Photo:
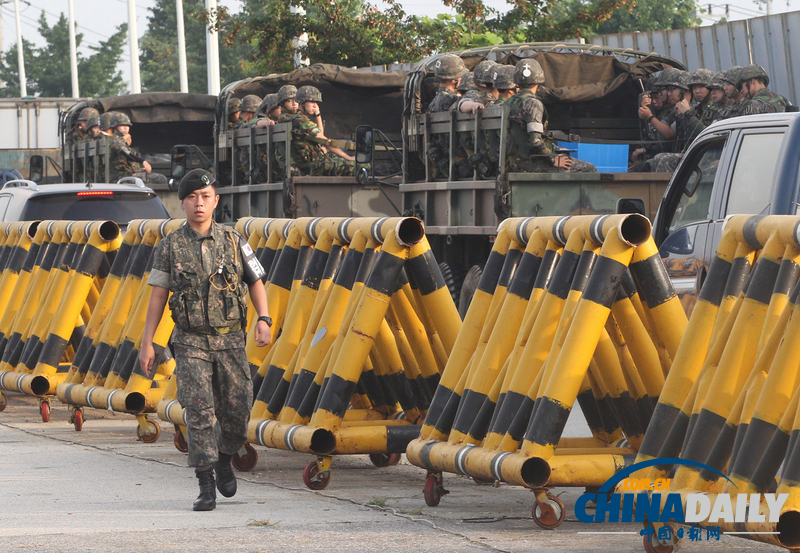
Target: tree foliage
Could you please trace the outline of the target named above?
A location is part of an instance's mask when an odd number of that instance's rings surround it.
[[[47,97],[72,97],[69,36],[69,23],[63,12],[55,24],[50,27],[43,11],[39,19],[39,33],[46,43],[41,47],[34,47],[33,44],[23,39],[23,49],[25,64],[27,91],[29,95]],[[77,60],[80,92],[83,97],[96,97],[116,95],[124,91],[125,85],[121,73],[117,68],[126,40],[127,24],[122,24],[112,36],[97,46],[88,46],[93,53],[87,57],[78,51]],[[20,95],[20,89],[17,59],[17,48],[16,43],[6,52],[0,66],[0,80],[6,81],[6,86],[0,90],[0,97],[15,97]],[[76,42],[78,49],[83,41],[84,35],[76,32]]]
[[[149,8],[148,27],[140,41],[140,58],[143,89],[149,91],[180,91],[176,6],[175,0],[157,0],[154,6]],[[184,24],[189,92],[205,93],[207,89],[206,38],[206,16],[203,0],[184,0]],[[247,45],[229,40],[224,31],[220,37],[220,77],[223,84],[246,77],[245,64],[248,56]]]
[[[604,34],[676,29],[694,27],[700,24],[700,20],[696,16],[698,5],[692,0],[636,0],[626,9],[614,11],[606,20],[595,22],[587,27],[588,36],[599,34]],[[555,17],[562,20],[571,18],[576,12],[594,4],[596,0],[568,0],[556,4]]]

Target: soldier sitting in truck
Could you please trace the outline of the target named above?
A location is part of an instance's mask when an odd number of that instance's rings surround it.
[[[676,169],[684,150],[703,129],[703,125],[690,104],[690,83],[692,79],[692,75],[685,71],[678,71],[672,79],[667,83],[668,99],[671,105],[674,105],[676,113],[676,147],[681,150],[676,153],[664,153],[656,155],[652,164],[653,172],[670,173]]]
[[[255,113],[261,102],[261,98],[251,93],[243,98],[240,105],[240,114],[234,128],[241,128],[251,121],[255,115]]]
[[[111,181],[115,182],[123,177],[130,176],[137,177],[150,184],[168,184],[165,176],[152,171],[151,165],[132,148],[130,144],[129,131],[132,124],[127,115],[119,113],[112,119],[111,124],[114,128],[114,136],[110,145],[110,163]]]
[[[249,125],[259,128],[264,128],[276,124],[282,112],[282,109],[278,102],[278,93],[273,93],[265,96],[264,99],[259,106],[254,119],[250,121]]]
[[[731,100],[718,114],[718,119],[726,119],[743,115],[746,104],[749,100],[746,95],[744,90],[739,86],[739,81],[738,77],[739,73],[742,68],[739,66],[734,66],[723,72],[722,78],[726,95]]]
[[[571,157],[564,153],[555,153],[550,140],[545,137],[547,121],[547,115],[543,104],[535,95],[540,85],[546,81],[543,69],[535,59],[529,58],[516,63],[514,74],[514,81],[519,87],[519,91],[504,103],[509,109],[509,118],[507,154],[507,169],[511,172],[596,172],[594,165]]]
[[[76,144],[85,140],[86,140],[89,135],[87,124],[88,120],[95,115],[99,118],[99,113],[95,108],[88,107],[81,110],[79,114],[77,122],[70,135],[72,144]]]
[[[227,106],[227,110],[228,120],[227,127],[229,130],[234,128],[238,120],[241,113],[241,100],[237,98],[229,98]]]
[[[428,112],[433,113],[448,112],[459,100],[459,96],[456,90],[459,80],[468,72],[463,61],[458,55],[446,54],[436,61],[434,74],[438,82],[438,91],[428,107]],[[427,154],[434,167],[433,178],[441,177],[448,178],[449,174],[449,136],[442,134],[438,134],[433,136],[429,144]],[[464,86],[469,86],[466,80]]]
[[[768,113],[785,112],[787,106],[791,105],[789,101],[781,95],[769,90],[769,77],[766,71],[762,66],[756,64],[752,64],[742,68],[738,76],[738,86],[747,96],[750,100],[742,111],[742,115],[749,115],[763,113]]]
[[[473,88],[467,91],[453,107],[462,113],[475,113],[479,109],[490,106],[497,101],[499,94],[494,85],[494,73],[499,66],[496,62],[489,60],[482,60],[473,70]],[[496,172],[485,153],[476,152],[474,137],[471,132],[459,132],[458,137],[458,149],[455,160],[460,178],[471,177],[474,169],[481,179],[488,179],[494,176]]]

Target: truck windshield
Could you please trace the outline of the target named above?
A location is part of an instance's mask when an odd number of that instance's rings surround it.
[[[110,220],[123,225],[135,219],[159,219],[170,218],[167,210],[154,193],[114,191],[112,194],[100,195],[80,195],[76,192],[37,195],[28,199],[19,220]]]

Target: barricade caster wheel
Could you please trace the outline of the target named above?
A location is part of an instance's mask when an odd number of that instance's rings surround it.
[[[46,423],[50,421],[51,415],[51,407],[49,399],[42,399],[40,405],[40,412],[42,421]]]
[[[443,477],[442,473],[433,474],[429,473],[426,479],[424,490],[424,497],[426,505],[432,507],[436,507],[440,502],[442,496],[450,493],[443,486]]]
[[[562,501],[557,497],[547,492],[547,502],[540,502],[537,497],[532,507],[531,512],[532,518],[536,525],[543,529],[555,529],[564,522],[566,514],[566,509]]]
[[[241,472],[247,472],[252,470],[256,466],[258,459],[257,451],[249,444],[245,444],[242,449],[241,449],[232,457],[231,462],[234,468]]]
[[[71,418],[71,422],[74,426],[75,431],[81,431],[82,429],[84,419],[83,414],[83,408],[74,408]]]
[[[645,553],[676,553],[679,548],[679,544],[680,540],[676,537],[675,529],[670,523],[660,523],[659,526],[664,527],[669,527],[671,539],[669,540],[661,540],[657,538],[655,530],[652,534],[647,534],[643,535],[643,545]]]
[[[159,438],[161,433],[161,429],[160,425],[153,421],[148,419],[146,422],[147,431],[143,431],[141,425],[138,425],[136,431],[137,435],[137,439],[145,443],[155,443]]]
[[[173,440],[175,446],[177,450],[183,453],[188,453],[188,444],[184,435],[180,428],[176,428]]]
[[[1,412],[6,408],[8,401],[7,396],[1,392],[0,393],[0,412]]]
[[[374,453],[369,455],[370,460],[374,466],[382,468],[383,467],[394,466],[398,464],[401,460],[402,454],[398,453],[385,454],[383,453]]]
[[[307,465],[303,471],[303,482],[309,489],[318,491],[326,488],[331,480],[331,470],[321,471],[316,461],[312,461]]]

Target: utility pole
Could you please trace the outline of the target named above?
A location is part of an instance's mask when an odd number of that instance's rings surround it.
[[[208,94],[215,96],[219,94],[220,89],[219,55],[218,32],[207,27],[206,29],[207,39],[207,68]],[[206,9],[216,22],[217,10],[217,0],[205,0]]]
[[[180,85],[180,91],[183,93],[189,93],[186,53],[183,6],[183,0],[176,0],[176,11],[177,24],[178,46],[179,71]]]
[[[25,69],[24,60],[23,44],[21,32],[21,27],[19,5],[19,0],[14,0],[17,39],[18,53],[19,76],[20,86],[20,95],[23,99],[27,94],[27,90]]]
[[[68,6],[69,10],[69,30],[70,52],[71,77],[72,91],[72,98],[80,98],[77,61],[77,51],[75,27],[76,27],[74,16],[74,0],[69,0]]]
[[[131,93],[141,93],[141,88],[139,68],[138,35],[137,27],[136,8],[135,0],[128,0],[129,24],[129,39],[131,62]]]

